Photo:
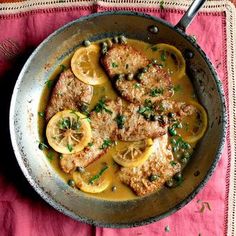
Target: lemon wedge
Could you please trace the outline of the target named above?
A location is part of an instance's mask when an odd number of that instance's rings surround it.
[[[185,138],[184,138],[186,142],[190,143],[194,143],[201,139],[204,135],[206,131],[208,122],[207,114],[205,110],[198,102],[194,101],[191,101],[187,103],[195,107],[196,110],[190,118],[194,120],[194,124],[190,129],[191,134],[186,136]]]
[[[117,154],[114,155],[113,158],[115,162],[124,167],[135,167],[140,165],[144,163],[149,157],[153,152],[153,143],[152,139],[146,139],[148,140],[144,140],[130,143],[130,144],[124,146],[119,150],[117,150]]]
[[[50,120],[47,125],[46,131],[46,135],[49,145],[56,151],[63,154],[70,154],[75,153],[80,151],[90,142],[92,134],[91,133],[91,129],[90,124],[85,115],[81,114],[81,113],[70,110],[65,110],[55,114]]]
[[[185,74],[186,66],[185,60],[181,52],[175,47],[171,45],[162,43],[161,44],[157,44],[148,49],[149,56],[150,54],[152,58],[157,60],[159,64],[163,64],[164,68],[169,68],[169,72],[171,73],[171,77],[179,79],[180,78]]]
[[[107,178],[103,178],[105,177],[101,176],[97,179],[93,181],[91,181],[92,178],[90,173],[86,172],[85,174],[82,174],[76,171],[73,174],[73,178],[77,187],[81,190],[88,193],[98,193],[103,192],[110,184],[110,180]]]
[[[104,71],[101,67],[99,62],[100,56],[100,49],[99,45],[93,44],[87,47],[80,47],[74,54],[71,60],[71,68],[74,74],[78,79],[87,84],[92,85],[97,85],[105,83],[107,80],[107,76]]]

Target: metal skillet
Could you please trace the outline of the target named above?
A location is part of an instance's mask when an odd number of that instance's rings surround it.
[[[226,116],[224,96],[216,72],[208,58],[198,45],[185,33],[185,29],[203,4],[204,0],[195,0],[191,6],[176,26],[173,26],[164,20],[137,12],[123,11],[96,13],[71,22],[56,31],[41,43],[32,54],[24,66],[17,80],[12,97],[10,112],[10,129],[12,142],[17,160],[26,178],[42,198],[59,211],[77,220],[98,226],[111,227],[130,227],[142,225],[157,221],[177,211],[190,201],[206,183],[213,172],[219,159],[225,138],[226,130]],[[162,42],[174,45],[186,56],[187,68],[199,99],[207,111],[209,119],[207,132],[198,145],[191,160],[183,171],[183,175],[185,180],[181,186],[171,189],[163,188],[160,192],[133,200],[121,201],[109,201],[92,197],[70,187],[63,180],[53,169],[42,151],[39,150],[37,140],[40,140],[38,129],[38,109],[41,95],[45,86],[45,82],[49,79],[55,69],[80,46],[83,40],[88,39],[92,41],[123,33],[128,37],[145,41],[154,44]],[[150,26],[157,26],[158,32],[150,32]]]

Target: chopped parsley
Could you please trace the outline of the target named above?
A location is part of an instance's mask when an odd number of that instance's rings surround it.
[[[45,112],[38,112],[38,114],[39,116],[44,118],[45,116]]]
[[[62,72],[65,71],[66,67],[65,65],[61,64],[60,63],[60,67]]]
[[[126,119],[124,115],[119,115],[121,114],[117,115],[116,120],[119,130],[120,129],[124,128],[124,124]]]
[[[73,148],[73,146],[69,144],[67,144],[67,147],[70,152],[72,152]]]
[[[89,184],[93,184],[95,180],[99,179],[104,172],[108,169],[108,168],[107,164],[106,166],[102,168],[98,174],[93,176],[89,181]]]
[[[71,125],[70,120],[69,118],[63,118],[59,120],[59,124],[58,124],[60,129],[69,129]]]
[[[170,161],[171,166],[175,167],[174,166],[178,164],[174,161]]]
[[[100,149],[105,149],[111,146],[112,145],[112,141],[109,139],[105,139],[103,142],[102,147],[101,145]]]
[[[118,66],[119,65],[114,62],[112,64],[113,69],[114,68],[117,68]]]
[[[164,90],[163,88],[153,88],[155,89],[151,89],[150,96],[155,97],[159,96],[159,95],[163,94]]]
[[[51,89],[53,85],[54,81],[52,80],[47,80],[45,83],[48,89]]]
[[[103,98],[101,98],[96,105],[94,109],[96,113],[102,112],[103,110],[108,113],[111,114],[112,114],[112,111],[107,108],[105,103],[105,99]]]
[[[90,147],[91,147],[95,144],[93,142],[89,142],[88,145]]]

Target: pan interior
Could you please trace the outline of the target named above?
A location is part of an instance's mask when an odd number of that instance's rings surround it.
[[[11,132],[13,144],[18,161],[25,175],[35,189],[47,202],[66,214],[76,219],[101,226],[116,227],[129,227],[148,223],[162,218],[177,210],[186,204],[206,182],[206,177],[211,174],[218,160],[224,134],[224,107],[222,101],[222,95],[213,70],[208,63],[204,55],[185,37],[168,25],[156,19],[139,14],[118,12],[113,13],[98,14],[85,18],[80,19],[59,30],[40,45],[29,59],[21,72],[14,91],[11,107]],[[209,117],[207,133],[198,145],[193,157],[184,170],[183,175],[185,180],[183,184],[176,188],[170,189],[165,188],[158,193],[128,201],[109,201],[90,197],[69,187],[51,167],[44,155],[38,148],[39,135],[37,121],[40,98],[46,82],[51,76],[56,68],[80,46],[83,40],[88,39],[92,41],[123,34],[130,38],[137,39],[154,44],[159,43],[166,43],[174,45],[184,53],[186,49],[192,51],[195,56],[187,61],[187,66],[200,102],[206,109]],[[159,30],[157,34],[150,33],[148,27],[155,24]]]

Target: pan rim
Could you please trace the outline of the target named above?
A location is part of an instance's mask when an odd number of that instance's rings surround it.
[[[27,60],[22,69],[17,79],[13,92],[11,100],[9,117],[11,141],[17,161],[24,175],[30,184],[34,189],[49,205],[66,215],[76,220],[96,226],[114,228],[127,228],[145,225],[155,222],[168,216],[174,213],[189,203],[206,184],[214,171],[220,158],[225,142],[227,130],[227,116],[223,89],[214,67],[202,49],[196,43],[192,41],[187,34],[169,23],[161,19],[144,13],[129,11],[108,11],[91,14],[80,18],[66,24],[51,34],[39,44]],[[69,27],[82,21],[87,20],[101,16],[108,16],[111,15],[122,15],[143,17],[147,19],[151,19],[164,25],[175,31],[191,43],[205,60],[212,75],[216,83],[218,92],[220,94],[222,113],[221,112],[222,122],[222,127],[219,145],[214,159],[211,166],[205,176],[205,177],[193,191],[184,199],[179,203],[167,211],[158,216],[150,217],[139,221],[128,223],[107,223],[101,222],[77,215],[75,213],[63,206],[48,195],[30,174],[27,169],[23,161],[17,141],[17,136],[15,130],[14,115],[16,100],[19,86],[24,77],[24,74],[30,64],[32,59],[34,58],[44,45],[49,43],[51,39],[65,30]],[[119,202],[128,202],[134,200],[127,200]]]

